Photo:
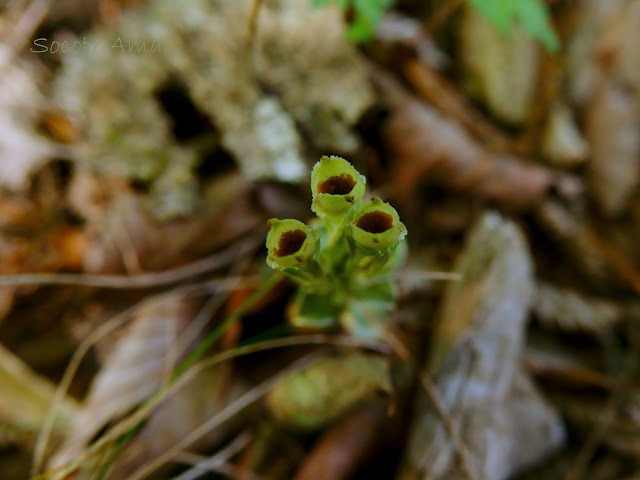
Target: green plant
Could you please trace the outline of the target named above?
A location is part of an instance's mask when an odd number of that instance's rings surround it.
[[[393,0],[312,0],[313,7],[323,7],[331,3],[336,5],[342,10],[353,9],[354,19],[347,31],[347,35],[350,40],[356,43],[366,42],[372,38],[374,32],[381,20],[385,10],[393,3]]]
[[[297,220],[289,219],[283,220],[271,219],[266,243],[268,250],[267,262],[270,267],[287,275],[299,284],[299,289],[288,309],[289,319],[294,326],[305,328],[332,328],[339,322],[346,330],[358,336],[370,338],[381,338],[386,315],[395,305],[394,274],[406,258],[406,229],[394,208],[376,197],[363,204],[366,180],[345,158],[324,156],[315,165],[311,173],[312,211],[319,217],[307,225]]]
[[[549,11],[543,0],[467,0],[477,11],[503,33],[508,33],[514,22],[520,24],[527,33],[544,44],[548,51],[553,52],[559,50],[559,41],[549,21]]]
[[[507,34],[514,22],[519,23],[527,33],[544,44],[548,51],[553,52],[559,50],[559,41],[549,21],[549,11],[543,0],[465,0],[475,9],[502,32]],[[371,39],[386,9],[391,6],[394,0],[312,0],[312,6],[317,7],[323,7],[331,3],[337,5],[342,11],[353,9],[354,19],[347,32],[348,38],[357,43],[365,42]]]

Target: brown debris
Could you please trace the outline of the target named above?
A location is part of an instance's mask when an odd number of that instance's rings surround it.
[[[314,446],[295,476],[294,480],[345,480],[351,478],[363,461],[382,443],[388,444],[393,438],[393,422],[389,416],[387,402],[382,401],[370,405],[349,415],[328,429]]]
[[[468,192],[478,196],[492,199],[520,208],[528,207],[543,198],[550,188],[566,180],[566,176],[560,175],[545,167],[531,163],[509,154],[491,154],[479,143],[473,140],[458,123],[443,116],[437,111],[416,99],[389,78],[381,78],[381,74],[376,76],[376,81],[386,101],[391,104],[393,111],[383,133],[390,157],[394,159],[393,170],[393,185],[396,193],[406,201],[413,193],[421,178],[425,177],[430,181],[455,190]]]
[[[589,187],[603,211],[610,216],[620,214],[637,188],[640,181],[640,103],[637,96],[640,92],[626,91],[621,85],[606,81],[598,89],[591,102],[587,113],[586,134],[591,145],[592,157],[588,165],[588,177]]]
[[[519,228],[494,213],[487,213],[472,231],[455,270],[463,275],[462,281],[450,284],[447,289],[432,341],[427,369],[435,374],[438,392],[455,428],[464,442],[474,464],[473,477],[480,479],[506,479],[517,471],[538,461],[564,442],[564,429],[559,418],[537,393],[533,385],[518,367],[523,342],[524,324],[533,296],[533,283],[531,259]],[[415,417],[406,455],[398,480],[468,478],[456,456],[457,450],[442,422],[425,397],[420,395],[415,407]]]

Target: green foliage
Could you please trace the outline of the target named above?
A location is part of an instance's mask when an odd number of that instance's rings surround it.
[[[344,11],[351,8],[353,9],[354,19],[347,32],[348,39],[356,43],[360,43],[365,42],[371,39],[376,28],[380,22],[385,11],[393,2],[393,0],[312,0],[313,7],[323,7],[331,3],[334,4]]]
[[[358,336],[376,338],[382,337],[382,325],[387,313],[393,308],[395,297],[394,275],[406,257],[406,229],[393,207],[376,197],[363,205],[366,179],[344,158],[323,156],[311,173],[312,211],[320,217],[307,225],[292,219],[269,221],[270,229],[266,243],[269,253],[266,261],[270,267],[287,275],[299,284],[300,289],[288,309],[289,320],[297,327],[316,329],[331,328],[339,322],[346,330]]]
[[[544,0],[467,0],[479,13],[504,33],[509,32],[513,22],[519,23],[527,33],[544,44],[550,52],[556,52],[559,48],[559,41],[549,21],[549,12]],[[370,40],[386,9],[392,4],[394,0],[312,0],[312,5],[317,8],[324,7],[332,3],[343,11],[353,9],[354,19],[347,32],[348,38],[357,44]]]
[[[476,10],[503,33],[509,32],[513,22],[519,23],[525,31],[545,45],[548,51],[555,52],[559,49],[559,41],[550,23],[548,9],[543,0],[467,0]]]

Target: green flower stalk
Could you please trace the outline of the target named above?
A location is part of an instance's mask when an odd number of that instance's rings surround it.
[[[385,317],[395,304],[395,291],[394,274],[402,264],[406,256],[406,226],[400,221],[397,211],[390,205],[375,197],[363,206],[366,180],[346,159],[334,156],[324,156],[315,165],[311,173],[312,210],[323,221],[315,229],[297,220],[269,220],[270,231],[267,237],[268,256],[267,262],[270,267],[283,272],[299,284],[300,288],[287,310],[290,321],[299,328],[322,329],[334,327],[339,323],[354,335],[370,338],[382,338]]]
[[[404,259],[406,252],[404,248],[397,248],[405,237],[407,232],[405,225],[400,221],[397,211],[390,205],[375,197],[370,201],[360,208],[347,228],[349,236],[354,246],[350,260],[353,273],[357,278],[366,280],[397,268]]]

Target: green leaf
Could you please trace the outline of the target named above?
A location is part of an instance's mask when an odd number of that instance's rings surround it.
[[[356,43],[366,42],[371,39],[376,28],[380,22],[385,11],[393,2],[393,0],[312,0],[312,7],[323,7],[331,3],[336,5],[345,12],[352,5],[355,17],[347,32],[347,37],[352,41]]]
[[[368,21],[372,27],[376,27],[381,20],[385,10],[392,2],[388,0],[354,0],[354,10]]]
[[[539,0],[518,0],[517,4],[518,8],[514,10],[514,16],[528,33],[533,37],[541,41],[546,47],[549,52],[556,52],[559,48],[559,41],[549,21],[549,13],[546,5]]]
[[[346,10],[348,3],[349,0],[312,0],[312,7],[316,8],[320,8],[325,6],[329,4],[330,3],[337,5],[341,10]]]
[[[510,16],[511,10],[508,4],[509,0],[468,0],[469,4],[475,8],[478,12],[503,33],[508,33],[511,26],[511,20]]]
[[[473,7],[486,19],[503,33],[508,33],[513,22],[517,22],[530,35],[544,44],[548,51],[555,52],[559,49],[559,41],[550,23],[548,8],[542,0],[466,0]]]
[[[367,19],[360,14],[356,14],[355,20],[353,22],[350,26],[347,32],[347,38],[351,41],[355,43],[363,43],[371,39],[373,35],[374,31],[373,27]]]

